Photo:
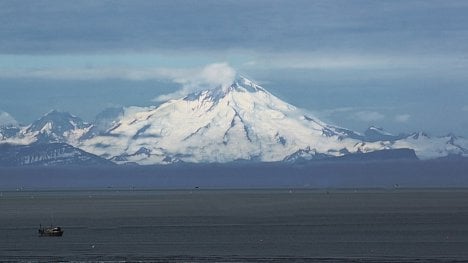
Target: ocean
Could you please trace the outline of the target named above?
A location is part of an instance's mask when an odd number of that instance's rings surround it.
[[[23,190],[0,192],[0,261],[139,261],[162,262],[415,262],[460,262],[468,260],[468,189],[243,189],[205,189],[159,190],[119,189],[102,189],[56,190],[27,191]],[[39,224],[61,226],[65,231],[63,237],[39,237],[37,231]]]

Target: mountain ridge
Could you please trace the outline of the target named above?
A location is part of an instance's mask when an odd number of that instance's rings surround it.
[[[115,165],[112,162],[72,146],[65,143],[33,143],[28,145],[22,145],[0,144],[0,166],[9,166],[13,167],[18,166],[61,166],[65,165],[82,166],[104,166]]]
[[[393,135],[380,128],[371,126],[363,134],[337,126],[327,124],[307,112],[279,99],[264,88],[243,77],[238,77],[231,85],[196,91],[180,98],[167,101],[157,106],[117,108],[104,113],[92,123],[86,123],[79,118],[68,113],[51,111],[30,125],[14,130],[0,130],[0,142],[27,145],[34,143],[65,143],[118,164],[135,163],[145,165],[179,163],[227,163],[241,160],[255,162],[294,162],[300,160],[316,160],[384,150],[413,149],[419,159],[432,159],[453,155],[468,156],[468,141],[464,138],[451,135],[443,137],[431,137],[421,132],[410,134]]]

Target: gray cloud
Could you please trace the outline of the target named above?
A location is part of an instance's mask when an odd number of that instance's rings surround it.
[[[300,0],[289,2],[277,0],[197,1],[193,0],[131,1],[100,1],[92,0],[70,1],[48,0],[29,0],[23,1],[0,1],[0,53],[108,52],[114,50],[194,49],[210,50],[215,49],[292,50],[309,50],[325,49],[332,50],[388,51],[399,52],[403,50],[421,53],[434,52],[466,52],[468,5],[466,1],[390,1],[314,1]]]

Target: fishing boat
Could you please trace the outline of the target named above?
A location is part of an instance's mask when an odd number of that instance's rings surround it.
[[[39,236],[62,236],[64,231],[60,228],[62,227],[52,227],[54,226],[46,227],[42,227],[41,224],[38,230]]]

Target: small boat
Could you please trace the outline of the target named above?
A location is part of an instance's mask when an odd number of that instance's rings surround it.
[[[62,227],[52,227],[54,226],[46,227],[42,227],[41,224],[38,230],[39,236],[62,236],[64,231],[60,228]]]

